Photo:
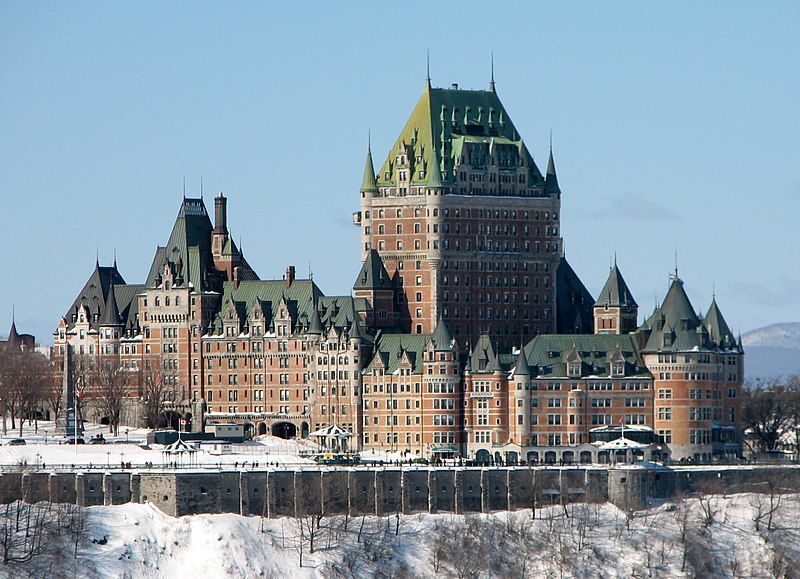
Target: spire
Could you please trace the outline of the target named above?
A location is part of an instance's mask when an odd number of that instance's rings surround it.
[[[116,248],[114,248],[113,261],[113,267],[116,271],[118,269],[117,264],[117,259]]]
[[[429,90],[431,88],[430,67],[430,51],[428,47],[426,54],[426,86]]]
[[[491,50],[491,72],[489,88],[490,91],[495,92],[494,66],[493,50],[492,52]]]
[[[433,188],[441,188],[443,185],[441,173],[440,168],[438,164],[434,159],[431,164],[430,175],[428,185]]]
[[[524,348],[520,348],[515,365],[513,376],[530,376],[530,368],[527,361],[527,356],[525,355]]]
[[[15,323],[15,307],[12,303],[12,323],[9,332],[7,341],[7,345],[12,348],[18,347],[19,343],[19,335]]]
[[[311,317],[307,334],[319,335],[323,334],[323,328],[319,314],[319,312],[316,301],[312,306],[312,310]]]
[[[120,315],[115,295],[113,282],[109,287],[108,294],[106,301],[105,310],[101,325],[106,326],[120,325]]]
[[[349,337],[352,339],[358,339],[363,341],[364,337],[359,321],[358,316],[354,311],[354,316],[349,332]]]
[[[371,151],[371,137],[368,137],[368,149],[361,189],[362,192],[377,192],[377,186],[375,177],[374,166]]]
[[[450,351],[452,346],[452,341],[453,339],[451,334],[442,315],[440,315],[437,325],[430,339],[434,345],[435,351]]]
[[[558,183],[553,155],[552,142],[552,135],[551,133],[550,148],[545,181],[545,193],[561,194],[561,191]]]

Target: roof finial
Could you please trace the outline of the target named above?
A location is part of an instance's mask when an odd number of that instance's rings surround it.
[[[549,132],[549,151],[551,156],[552,156],[553,146],[553,138],[552,127]]]
[[[431,85],[430,70],[430,52],[429,47],[426,52],[426,80],[427,86],[429,89]]]
[[[12,325],[16,324],[15,323],[15,302],[12,302]]]
[[[675,277],[678,278],[678,251],[679,250],[675,249]]]
[[[99,244],[96,244],[96,267],[99,267]]]
[[[614,251],[614,267],[618,266],[617,265],[617,253],[618,252]]]
[[[117,262],[116,247],[114,248],[113,259],[113,266],[116,271],[117,268]]]
[[[203,179],[201,176],[200,181],[200,189],[201,201],[203,198],[203,192],[204,194],[203,187]]]
[[[712,282],[712,301],[715,301],[715,284],[716,283]]]
[[[183,180],[183,199],[185,202],[186,196],[186,180],[184,175]]]
[[[494,67],[493,49],[491,52],[491,68],[490,85],[490,89],[491,91],[495,91]]]

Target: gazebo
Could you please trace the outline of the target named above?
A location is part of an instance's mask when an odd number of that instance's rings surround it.
[[[177,441],[165,446],[162,450],[162,459],[166,462],[183,462],[184,455],[188,455],[190,466],[195,462],[195,456],[198,451],[193,447],[188,445],[185,441],[178,439]],[[177,460],[173,461],[173,457],[179,458]]]
[[[629,439],[623,436],[616,439],[599,444],[599,449],[610,453],[614,463],[621,454],[626,464],[628,461],[629,453],[631,453],[631,458],[635,458],[637,453],[644,454],[644,450],[649,448],[653,445],[637,442]]]
[[[348,452],[348,439],[354,435],[351,432],[346,430],[336,424],[313,431],[309,436],[314,437],[320,440],[323,447],[332,452]]]

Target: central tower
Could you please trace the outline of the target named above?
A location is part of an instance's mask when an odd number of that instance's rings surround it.
[[[555,276],[562,250],[559,224],[561,195],[551,149],[546,176],[541,173],[502,104],[492,82],[487,90],[462,90],[455,84],[447,89],[431,87],[429,80],[407,123],[376,174],[369,150],[362,184],[360,210],[353,219],[361,229],[362,260],[366,260],[372,250],[377,251],[395,288],[395,310],[399,326],[412,333],[432,333],[438,319],[443,317],[460,346],[476,343],[480,334],[485,333],[503,350],[539,334],[555,331]]]

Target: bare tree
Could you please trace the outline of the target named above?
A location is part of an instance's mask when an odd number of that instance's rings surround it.
[[[148,428],[156,428],[158,417],[164,412],[170,399],[170,391],[166,386],[162,369],[163,362],[160,357],[154,356],[144,360],[144,367],[139,370],[139,381],[142,403],[142,414],[144,425]]]
[[[100,410],[108,419],[113,435],[117,436],[125,399],[130,395],[131,374],[130,369],[124,366],[118,357],[101,360],[94,368],[92,374],[92,394]]]
[[[782,435],[790,422],[791,415],[785,388],[777,379],[764,386],[760,384],[754,388],[744,388],[742,394],[742,419],[746,427],[750,432],[759,449],[763,451],[769,451],[777,449]]]

